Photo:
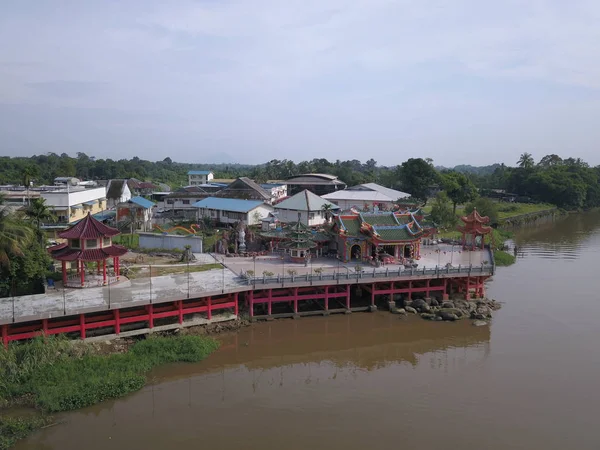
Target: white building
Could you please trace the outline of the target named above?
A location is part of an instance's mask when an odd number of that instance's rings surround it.
[[[380,210],[391,210],[399,199],[408,198],[410,194],[381,186],[374,183],[366,183],[338,191],[323,195],[322,198],[334,203],[344,210],[355,208],[359,210],[373,210],[377,208]]]
[[[47,205],[53,212],[59,223],[69,223],[77,221],[86,216],[88,212],[95,214],[106,209],[106,187],[85,188],[77,186],[73,187],[68,186],[46,191],[42,191],[39,196],[45,200]]]
[[[198,185],[205,184],[214,179],[214,174],[210,171],[192,170],[188,172],[188,186],[194,186]]]
[[[261,224],[263,218],[267,217],[269,213],[273,211],[273,207],[259,200],[248,200],[225,198],[208,197],[192,205],[197,209],[197,216],[198,222],[204,218],[210,218],[214,223],[233,224],[241,222],[247,225],[254,225]]]
[[[318,226],[327,222],[328,215],[338,210],[340,208],[331,202],[320,197],[308,190],[304,190],[274,206],[279,221],[283,223],[297,222],[299,218],[302,223],[308,226]]]
[[[287,186],[286,184],[278,183],[264,183],[259,185],[270,194],[271,198],[271,202],[275,202],[280,199],[287,197],[288,193]]]
[[[132,194],[126,179],[110,179],[107,185],[107,191],[106,196],[107,200],[107,204],[109,208],[115,207],[117,204],[127,202],[132,198]]]

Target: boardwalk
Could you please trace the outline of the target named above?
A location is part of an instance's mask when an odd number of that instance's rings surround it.
[[[417,268],[411,271],[394,264],[375,269],[371,266],[362,266],[359,275],[356,271],[356,263],[343,264],[333,259],[322,258],[313,260],[310,265],[292,264],[274,256],[260,257],[255,260],[251,258],[216,258],[205,254],[197,256],[205,263],[224,262],[224,268],[203,272],[193,272],[130,280],[124,279],[120,282],[109,286],[83,289],[51,289],[46,294],[0,299],[0,325],[66,316],[96,311],[111,310],[127,307],[159,303],[250,290],[256,285],[301,286],[311,285],[364,283],[379,279],[414,279],[467,276],[470,265],[474,275],[491,275],[491,256],[489,251],[462,252],[458,247],[442,246],[424,247],[422,258]],[[256,280],[243,279],[240,274],[250,270],[256,274]],[[319,276],[313,271],[318,268],[322,269]],[[451,262],[454,269],[444,269]],[[295,271],[294,277],[290,275],[289,270]],[[266,277],[264,272],[274,274]]]

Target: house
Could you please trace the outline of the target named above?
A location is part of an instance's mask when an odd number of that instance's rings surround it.
[[[305,190],[279,203],[274,206],[279,221],[283,223],[300,222],[307,226],[318,226],[326,223],[331,213],[328,211],[335,212],[340,208],[331,202],[320,197],[308,190]]]
[[[197,202],[212,195],[212,193],[198,186],[188,186],[179,189],[164,196],[162,204],[159,204],[159,211],[163,211],[168,216],[182,218],[195,218],[197,211],[194,205]]]
[[[360,210],[392,210],[399,199],[409,198],[410,194],[381,186],[375,183],[365,183],[342,190],[323,195],[322,198],[330,201],[336,204],[343,210],[349,210],[353,208]]]
[[[248,200],[259,200],[270,204],[272,201],[271,194],[255,182],[247,177],[239,177],[227,186],[214,195],[215,197]]]
[[[46,204],[57,218],[57,222],[66,224],[76,222],[82,219],[90,213],[95,214],[105,210],[107,208],[106,199],[106,187],[97,187],[87,188],[80,186],[73,186],[68,185],[65,187],[54,187],[53,189],[40,192],[40,197],[45,199]]]
[[[241,222],[247,225],[254,225],[261,224],[262,219],[266,217],[273,211],[273,207],[260,200],[251,200],[226,198],[208,197],[192,205],[197,209],[197,220],[199,221],[205,218],[210,218],[214,223],[229,224],[234,224]]]
[[[189,170],[188,173],[188,185],[193,186],[207,183],[212,180],[213,180],[214,176],[213,172],[209,171],[197,170]]]
[[[152,231],[152,226],[153,212],[155,205],[155,203],[140,196],[136,196],[124,202],[120,202],[117,206],[117,225],[122,224],[125,222],[129,223],[132,232],[136,230],[145,231]]]
[[[132,193],[129,187],[127,180],[123,179],[112,179],[108,181],[107,188],[106,199],[107,197],[107,204],[109,208],[115,207],[117,204],[122,203],[129,201],[132,197]]]
[[[142,181],[135,178],[130,178],[126,181],[131,192],[135,196],[148,195],[158,188],[155,184],[146,181]]]
[[[311,173],[291,177],[284,181],[287,186],[288,195],[294,195],[306,189],[319,196],[340,190],[345,189],[347,185],[336,177],[335,175]]]
[[[287,185],[284,183],[264,183],[260,185],[264,190],[270,194],[272,203],[274,203],[286,197],[287,197]]]

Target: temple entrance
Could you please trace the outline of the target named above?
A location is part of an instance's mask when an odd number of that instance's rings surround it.
[[[412,246],[408,245],[404,246],[404,252],[403,257],[406,258],[410,258],[411,256],[411,252]]]
[[[360,246],[358,245],[354,245],[351,247],[350,256],[351,254],[351,259],[355,260],[359,260],[362,259],[362,251]]]

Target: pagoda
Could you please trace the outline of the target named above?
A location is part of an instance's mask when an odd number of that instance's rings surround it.
[[[484,236],[490,234],[492,231],[492,227],[485,225],[490,222],[490,218],[486,216],[481,216],[475,208],[470,214],[461,218],[464,224],[463,226],[458,225],[457,229],[462,233],[462,245],[465,249],[469,247],[474,250],[477,245],[477,238],[481,237],[481,249],[484,249]]]
[[[120,277],[120,266],[119,257],[127,252],[127,248],[112,243],[112,237],[121,233],[117,230],[102,223],[89,213],[86,217],[68,229],[58,234],[59,237],[68,241],[48,248],[51,257],[62,262],[63,285],[73,287],[86,287],[85,263],[97,262],[97,275],[88,280],[87,286],[107,285],[107,266],[105,261],[109,258],[113,258],[114,275],[118,281]],[[76,264],[78,279],[75,283],[67,277],[67,262]]]
[[[312,238],[312,231],[305,225],[302,222],[298,221],[289,228],[288,235],[288,241],[283,246],[289,250],[291,260],[295,262],[301,262],[306,261],[309,257],[311,249],[312,249],[318,245]]]

